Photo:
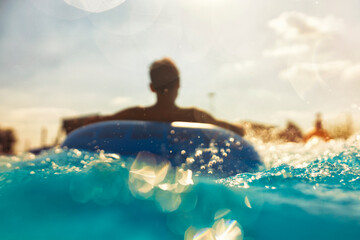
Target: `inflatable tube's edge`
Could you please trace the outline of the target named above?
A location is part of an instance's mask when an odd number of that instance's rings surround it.
[[[107,121],[88,125],[71,132],[61,146],[64,148],[74,148],[94,152],[101,150],[106,152],[117,153],[124,156],[131,156],[135,157],[138,152],[145,151],[169,160],[173,166],[182,166],[190,169],[202,175],[221,173],[221,175],[233,175],[243,172],[253,172],[263,165],[260,157],[251,144],[238,135],[230,131],[210,124],[178,122],[169,123],[161,122],[133,121]]]

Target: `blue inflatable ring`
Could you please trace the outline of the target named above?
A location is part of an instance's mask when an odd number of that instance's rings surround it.
[[[149,152],[166,159],[170,161],[173,166],[181,166],[201,175],[231,176],[243,172],[253,172],[258,170],[263,164],[258,154],[250,144],[237,134],[219,127],[209,124],[181,122],[175,122],[169,123],[161,122],[139,121],[106,121],[85,126],[70,133],[62,145],[63,148],[85,150],[91,152],[96,152],[103,149],[106,153],[116,153],[124,157],[135,157],[140,152],[144,151]]]

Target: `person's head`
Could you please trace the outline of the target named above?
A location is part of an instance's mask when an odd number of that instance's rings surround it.
[[[150,87],[152,91],[158,93],[156,94],[165,95],[171,93],[177,93],[177,89],[178,89],[180,85],[180,81],[179,72],[174,62],[169,58],[164,58],[153,62],[150,67],[150,78],[151,80]]]

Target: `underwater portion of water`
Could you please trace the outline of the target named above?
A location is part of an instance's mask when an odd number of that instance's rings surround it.
[[[360,233],[360,136],[356,135],[346,141],[338,141],[322,142],[315,139],[306,144],[294,144],[254,143],[255,147],[263,158],[266,168],[256,173],[243,173],[229,178],[217,179],[194,177],[190,171],[172,167],[167,161],[160,161],[149,153],[140,153],[136,159],[129,159],[115,154],[82,152],[78,150],[53,149],[36,156],[29,154],[0,157],[0,239],[198,239],[227,239],[359,239]]]

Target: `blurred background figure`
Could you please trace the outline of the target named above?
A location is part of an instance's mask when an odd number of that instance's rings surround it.
[[[327,141],[331,139],[330,135],[328,133],[324,128],[323,130],[322,121],[321,113],[317,113],[316,118],[315,124],[314,128],[316,128],[310,132],[306,135],[305,134],[304,141],[306,142],[310,139],[314,137],[317,137],[322,139],[325,141]]]
[[[0,129],[0,154],[13,154],[14,152],[14,147],[16,142],[16,138],[13,130],[11,129]]]
[[[279,133],[278,137],[280,137],[278,138],[287,142],[301,142],[303,138],[303,134],[301,130],[294,122],[290,121],[288,121],[286,129],[285,129]]]

